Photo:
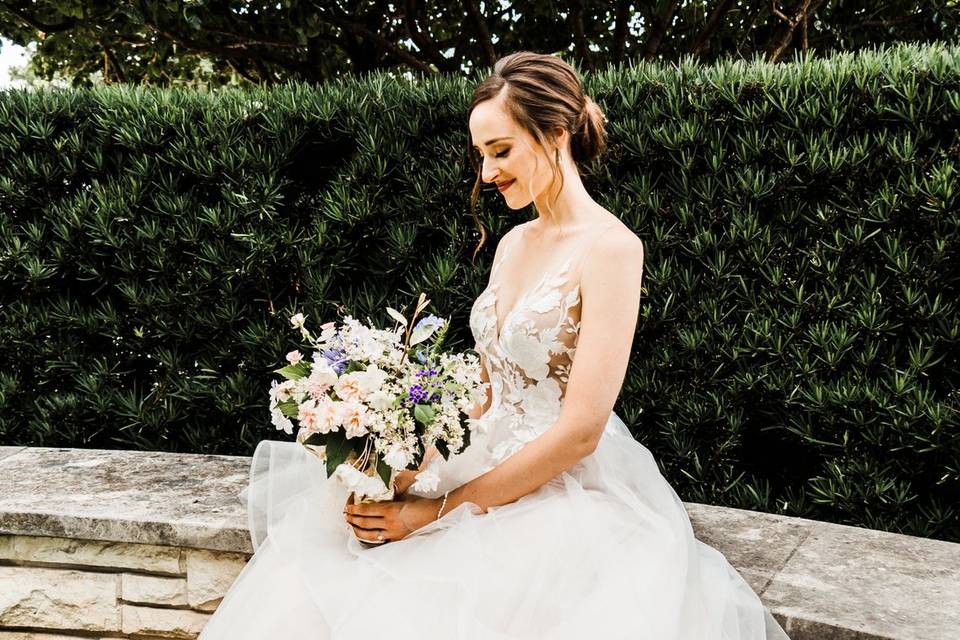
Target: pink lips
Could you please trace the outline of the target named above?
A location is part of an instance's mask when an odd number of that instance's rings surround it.
[[[503,192],[509,188],[516,181],[514,180],[510,180],[510,181],[502,185],[498,185],[498,191]]]

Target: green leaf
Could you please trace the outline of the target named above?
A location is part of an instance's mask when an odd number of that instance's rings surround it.
[[[277,409],[286,417],[292,419],[298,418],[299,412],[298,403],[294,400],[290,399],[290,400],[279,402],[277,405]]]
[[[403,326],[406,327],[407,325],[407,321],[405,317],[398,311],[390,307],[385,307],[388,314]]]
[[[319,446],[325,446],[326,444],[328,434],[316,433],[311,433],[302,443],[306,445]]]
[[[326,467],[328,479],[332,475],[336,468],[346,460],[351,450],[352,444],[343,431],[338,431],[327,434],[326,451]]]
[[[284,376],[286,378],[292,380],[300,379],[309,375],[311,370],[311,365],[307,362],[302,361],[296,364],[286,366],[280,369],[274,370],[274,372]]]
[[[435,325],[421,325],[412,332],[409,345],[412,346],[420,343],[431,337],[437,328]]]
[[[378,455],[376,465],[377,472],[386,487],[390,488],[391,477],[393,470],[389,465],[384,462],[383,457]]]
[[[433,421],[435,417],[435,412],[432,406],[417,404],[414,408],[414,418],[419,422],[425,426],[429,426]]]

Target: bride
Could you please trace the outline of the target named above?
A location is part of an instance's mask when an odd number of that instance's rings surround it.
[[[472,413],[478,424],[469,448],[445,460],[432,449],[420,469],[398,476],[395,501],[345,506],[347,492],[299,443],[264,440],[253,457],[250,486],[244,491],[255,552],[200,635],[200,639],[415,639],[506,640],[611,638],[637,640],[781,640],[788,637],[749,586],[718,551],[695,539],[682,502],[660,473],[651,453],[635,440],[612,409],[624,379],[638,316],[644,253],[640,238],[587,194],[577,169],[604,151],[604,115],[585,94],[576,71],[557,57],[520,51],[497,61],[493,74],[476,88],[468,114],[469,136],[478,170],[472,205],[482,182],[495,184],[510,209],[521,210],[533,203],[538,217],[513,227],[497,245],[489,283],[471,307],[470,326],[491,393]]]

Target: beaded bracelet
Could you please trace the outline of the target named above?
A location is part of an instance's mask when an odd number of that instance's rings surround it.
[[[445,507],[449,493],[449,491],[445,493],[444,498],[439,511],[438,510],[438,514],[437,518],[438,520],[441,516],[442,512]]]

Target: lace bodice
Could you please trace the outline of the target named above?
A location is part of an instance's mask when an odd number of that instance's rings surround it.
[[[480,421],[480,432],[486,436],[491,458],[490,468],[507,458],[548,428],[558,419],[576,349],[580,326],[580,275],[583,258],[595,239],[613,224],[591,232],[555,264],[548,265],[535,285],[521,292],[510,310],[503,309],[499,295],[510,274],[502,269],[519,244],[517,237],[505,237],[503,249],[492,267],[489,285],[475,301],[470,313],[470,327],[490,379],[491,405]],[[498,311],[507,313],[498,327]]]

